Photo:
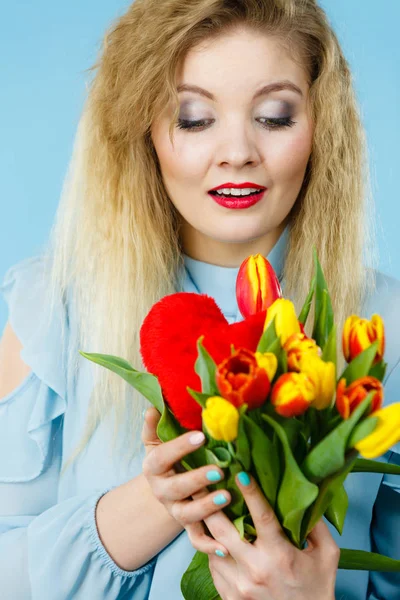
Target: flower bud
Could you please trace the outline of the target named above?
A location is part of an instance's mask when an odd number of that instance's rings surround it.
[[[239,412],[230,402],[219,396],[216,396],[206,399],[206,407],[202,412],[202,416],[203,422],[210,436],[216,440],[222,440],[228,442],[230,442],[236,439],[238,434]]]
[[[216,381],[218,389],[221,395],[235,406],[238,407],[245,403],[250,410],[260,407],[266,400],[270,390],[270,381],[266,370],[258,365],[255,354],[249,350],[245,349],[239,349],[229,357],[223,361],[217,366],[216,375]]]
[[[353,412],[356,408],[366,397],[371,391],[375,390],[370,410],[371,413],[377,410],[381,407],[383,400],[383,385],[379,380],[371,376],[366,376],[356,380],[347,387],[346,386],[346,381],[343,377],[338,383],[336,395],[336,406],[338,411],[344,419],[347,419]]]
[[[362,456],[367,459],[373,459],[383,455],[395,444],[400,441],[400,403],[395,403],[372,413],[371,416],[378,418],[378,422],[374,430],[362,440],[355,444],[355,447]]]
[[[273,387],[271,397],[271,402],[275,408],[276,412],[282,416],[287,417],[297,416],[303,414],[308,408],[315,398],[315,391],[313,382],[303,373],[296,373],[291,372],[281,375]]]
[[[375,313],[370,320],[361,318],[355,315],[348,317],[344,325],[342,339],[343,353],[345,358],[348,363],[352,361],[355,357],[370,346],[373,342],[378,341],[378,349],[374,361],[375,364],[381,361],[383,357],[385,348],[385,333],[383,319]]]
[[[264,332],[275,317],[275,327],[276,333],[280,339],[282,346],[285,344],[289,337],[296,333],[301,333],[300,325],[298,321],[293,303],[289,299],[279,298],[268,308],[264,328]]]
[[[240,267],[236,282],[236,294],[238,306],[241,313],[244,318],[267,309],[276,299],[282,296],[282,292],[278,278],[276,274],[268,260],[260,254],[250,256],[244,260]]]

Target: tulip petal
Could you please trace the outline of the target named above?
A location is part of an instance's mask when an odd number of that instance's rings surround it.
[[[400,403],[395,403],[372,413],[371,416],[378,418],[378,424],[372,433],[355,445],[356,448],[364,458],[369,459],[376,458],[383,455],[395,444],[400,441]]]

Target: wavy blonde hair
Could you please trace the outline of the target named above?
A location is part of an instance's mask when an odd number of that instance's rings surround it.
[[[312,152],[301,191],[290,216],[288,245],[284,266],[285,295],[291,298],[299,310],[307,292],[312,273],[312,244],[316,246],[330,289],[339,332],[346,316],[360,311],[364,297],[375,290],[374,269],[377,257],[369,188],[364,136],[353,89],[350,70],[324,12],[313,0],[136,0],[106,33],[99,58],[89,71],[95,73],[90,84],[48,249],[51,266],[51,295],[53,308],[58,297],[75,305],[74,318],[78,333],[74,346],[68,348],[68,375],[75,377],[84,360],[76,349],[122,356],[138,369],[142,368],[138,337],[142,322],[153,303],[176,289],[176,276],[182,264],[177,214],[164,187],[156,154],[150,136],[150,127],[162,107],[172,100],[176,108],[170,131],[171,136],[179,106],[176,85],[176,71],[190,48],[205,40],[244,25],[277,37],[307,70],[310,84],[310,104],[315,128]],[[143,411],[149,403],[116,375],[93,364],[95,379],[85,432],[74,456],[82,450],[105,415],[114,417],[114,439],[128,440],[128,455],[134,458],[140,449]]]

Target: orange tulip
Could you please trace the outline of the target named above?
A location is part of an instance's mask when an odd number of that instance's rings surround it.
[[[336,406],[338,411],[345,420],[352,414],[355,409],[366,397],[371,391],[375,391],[369,412],[371,413],[381,408],[383,400],[383,385],[379,380],[371,376],[366,376],[356,380],[347,387],[346,386],[346,381],[343,377],[338,384],[336,394]]]
[[[318,410],[322,410],[330,406],[335,393],[336,383],[336,373],[335,364],[332,362],[324,361],[319,357],[310,352],[303,354],[300,363],[301,372],[308,376],[314,385],[315,391],[315,398],[312,403],[312,406]]]
[[[216,381],[218,389],[222,397],[231,402],[234,406],[238,407],[246,403],[251,410],[259,407],[265,402],[270,391],[270,381],[268,377],[267,371],[259,366],[255,354],[249,350],[245,349],[238,349],[229,357],[223,361],[217,366],[216,375]]]
[[[293,371],[300,372],[300,362],[305,355],[309,356],[311,355],[317,358],[321,356],[322,352],[314,340],[309,338],[303,333],[295,333],[289,337],[283,347],[287,354],[288,366],[288,370]]]
[[[345,322],[343,330],[342,340],[343,352],[345,358],[348,363],[352,360],[359,354],[370,346],[375,341],[379,342],[377,353],[374,360],[374,364],[379,362],[383,358],[385,347],[385,333],[383,320],[378,314],[373,314],[371,320],[361,318],[355,315],[350,316]]]
[[[277,413],[285,417],[291,417],[303,414],[308,408],[315,398],[315,387],[312,381],[303,373],[297,373],[289,372],[280,376],[273,387],[271,397],[271,402],[274,406]]]
[[[266,309],[278,298],[282,296],[282,292],[278,278],[276,274],[268,260],[260,254],[250,256],[244,260],[240,267],[236,282],[236,294],[238,306],[241,313],[244,318]]]

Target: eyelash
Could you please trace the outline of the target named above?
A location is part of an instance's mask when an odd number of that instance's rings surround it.
[[[281,129],[285,127],[291,127],[297,123],[290,118],[292,117],[272,118],[267,118],[261,117],[261,119],[265,119],[269,124],[260,123],[263,127],[269,130],[274,130]],[[181,129],[188,131],[200,131],[204,130],[207,126],[207,120],[203,120],[193,121],[182,119],[178,119],[176,126]]]

